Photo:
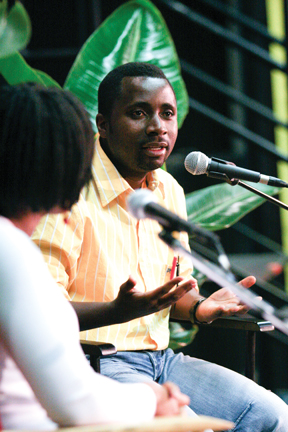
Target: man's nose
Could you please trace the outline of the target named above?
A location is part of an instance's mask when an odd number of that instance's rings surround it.
[[[147,125],[146,132],[148,135],[151,134],[159,135],[167,133],[167,130],[165,122],[159,115],[155,115],[151,117],[150,118]]]

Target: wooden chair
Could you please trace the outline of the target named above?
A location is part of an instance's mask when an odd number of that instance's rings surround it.
[[[90,356],[90,364],[93,369],[97,372],[100,373],[100,358],[115,354],[117,351],[116,347],[113,344],[109,343],[97,342],[82,340],[80,340],[80,343],[83,350],[85,354]]]
[[[216,320],[211,324],[204,326],[212,329],[215,328],[231,329],[239,331],[244,331],[246,335],[245,350],[245,375],[249,378],[253,380],[255,379],[256,346],[256,336],[258,332],[264,332],[273,331],[274,327],[270,322],[255,318],[249,315],[238,317],[234,317],[220,318]],[[90,355],[90,363],[94,370],[100,373],[100,357],[112,355],[117,352],[116,348],[113,344],[98,342],[90,342],[82,340],[80,342],[84,353]]]
[[[240,317],[233,316],[224,318],[220,318],[214,321],[208,326],[211,328],[231,329],[239,331],[245,331],[245,376],[255,381],[256,348],[256,337],[257,333],[262,332],[269,332],[274,330],[274,327],[271,322],[255,318],[249,315],[245,315]]]

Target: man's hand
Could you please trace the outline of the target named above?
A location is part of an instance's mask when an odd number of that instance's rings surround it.
[[[125,321],[129,321],[136,318],[154,313],[166,308],[172,305],[185,295],[189,290],[194,289],[198,291],[198,287],[196,279],[192,278],[181,284],[180,283],[184,279],[181,277],[176,277],[162,286],[151,291],[144,293],[138,291],[137,288],[135,279],[130,276],[126,282],[121,285],[119,293],[116,299],[111,303],[114,303],[115,311],[119,314],[120,322]]]
[[[226,288],[222,288],[215,292],[199,305],[196,312],[196,319],[200,322],[209,322],[223,316],[230,316],[236,314],[245,314],[249,309],[246,305],[242,304],[240,300],[231,290]],[[249,288],[255,284],[256,280],[255,276],[248,276],[238,283],[245,288]]]
[[[160,385],[154,382],[149,383],[145,383],[148,385],[154,390],[156,396],[157,402],[157,406],[155,416],[168,416],[177,415],[181,413],[181,408],[186,405],[189,405],[189,397],[181,393],[181,392],[177,385],[170,382],[167,382],[162,385]]]
[[[110,302],[79,302],[72,301],[71,303],[77,315],[81,331],[130,321],[130,320],[157,312],[172,305],[193,289],[198,295],[198,287],[196,279],[192,278],[184,283],[180,284],[183,279],[182,277],[176,277],[162,286],[152,291],[146,293],[138,292],[135,279],[129,277],[127,281],[121,285],[117,298]]]

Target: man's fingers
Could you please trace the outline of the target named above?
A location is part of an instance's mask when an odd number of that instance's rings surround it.
[[[188,290],[194,288],[198,290],[197,280],[193,278],[191,278],[187,281],[186,281],[181,285],[178,285],[183,281],[183,277],[179,276],[174,278],[165,284],[161,287],[155,290],[154,291],[155,294],[162,293],[162,294],[170,292],[175,286],[180,286]]]
[[[180,284],[183,280],[183,277],[176,277],[162,286],[151,291],[144,293],[137,291],[136,280],[131,276],[129,276],[128,280],[120,286],[120,294],[119,298],[126,299],[126,303],[128,301],[140,310],[146,314],[148,313],[153,313],[168,307],[173,304],[193,288],[198,289],[196,279],[192,278]]]
[[[245,278],[238,282],[239,284],[245,288],[249,288],[255,284],[256,282],[256,278],[253,276],[249,276]]]
[[[170,281],[148,293],[147,294],[152,302],[154,300],[156,299],[159,299],[169,292],[179,284],[183,281],[183,277],[179,276],[174,278]]]
[[[158,288],[158,289],[163,291],[168,292],[177,285],[181,282],[183,281],[183,277],[179,276],[177,277],[175,277],[168,282],[163,285],[162,287]]]
[[[152,291],[151,290],[151,295],[156,297],[164,294],[168,292],[183,280],[183,279],[184,278],[179,276],[174,278],[170,281],[166,283],[166,284]],[[136,286],[137,282],[134,278],[130,275],[126,282],[125,282],[120,286],[120,290],[123,292],[128,292],[130,291]]]
[[[176,287],[173,291],[169,292],[168,293],[158,297],[157,302],[157,307],[162,309],[170,306],[180,299],[182,297],[193,288],[195,289],[194,284],[190,281],[188,281]]]
[[[237,314],[240,315],[245,314],[251,309],[247,306],[243,306],[238,310]]]
[[[135,279],[130,275],[126,282],[125,282],[120,286],[120,290],[123,292],[127,292],[132,290],[136,285],[137,283]]]

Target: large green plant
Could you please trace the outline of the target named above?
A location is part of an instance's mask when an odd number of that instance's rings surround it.
[[[24,48],[28,43],[30,39],[31,35],[31,23],[28,15],[24,7],[20,2],[16,2],[13,7],[9,9],[7,0],[0,1],[0,58],[7,57],[16,52]]]
[[[203,189],[195,191],[186,195],[186,200],[188,219],[192,222],[208,230],[216,231],[228,228],[237,222],[252,210],[264,203],[266,199],[259,196],[238,185],[232,186],[226,183],[224,184],[219,184],[207,187]],[[253,185],[254,188],[271,196],[278,194],[279,188],[274,187],[261,184]]]
[[[30,19],[23,5],[18,1],[16,1],[14,6],[9,10],[7,0],[4,0],[0,2],[0,73],[7,83],[11,85],[29,81],[41,83],[46,86],[54,85],[59,87],[59,84],[44,72],[36,70],[30,67],[18,51],[26,47],[29,42],[31,35],[31,24]]]
[[[178,118],[180,128],[188,111],[188,97],[185,85],[181,75],[179,61],[172,37],[160,12],[149,0],[132,0],[117,9],[91,36],[84,45],[69,73],[64,86],[76,94],[85,105],[91,116],[94,125],[97,112],[97,90],[100,83],[106,74],[117,66],[132,61],[146,62],[155,64],[161,68],[173,86],[177,98]]]
[[[179,61],[173,40],[162,16],[156,7],[148,0],[132,0],[117,9],[88,39],[80,51],[67,77],[64,87],[76,94],[86,107],[90,115],[91,121],[96,131],[95,120],[97,112],[97,91],[100,83],[106,74],[117,66],[130,61],[144,61],[158,65],[164,72],[173,86],[177,98],[178,116],[178,122],[181,127],[188,110],[188,97],[185,85],[181,75]],[[58,85],[55,81],[42,72],[31,68],[24,60],[19,53],[0,61],[0,72],[9,84],[31,80],[46,85]]]

